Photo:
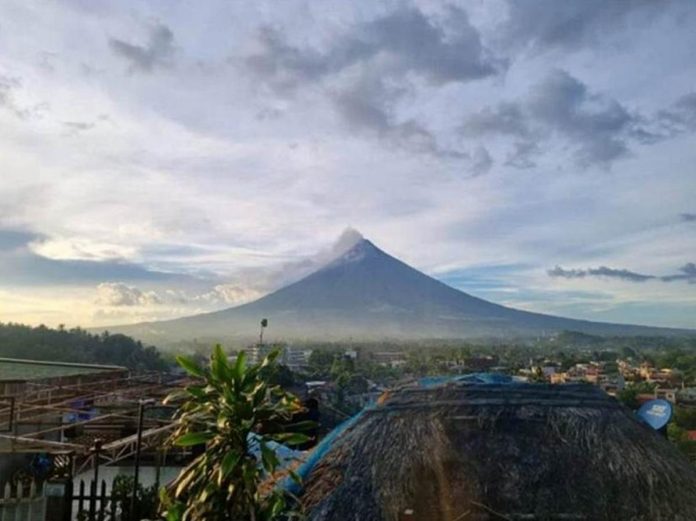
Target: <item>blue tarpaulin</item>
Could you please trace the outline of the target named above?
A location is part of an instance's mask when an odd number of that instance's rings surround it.
[[[486,373],[480,372],[454,376],[431,376],[422,378],[417,382],[420,386],[428,388],[453,383],[476,384],[511,384],[516,383],[512,376],[498,373]]]
[[[343,433],[357,422],[364,414],[368,410],[375,407],[375,405],[370,405],[362,410],[358,413],[337,426],[316,446],[307,459],[296,471],[297,475],[304,481],[318,462],[333,446],[336,441]],[[296,482],[291,478],[286,478],[280,485],[281,488],[293,494],[299,494],[301,491],[301,485]]]

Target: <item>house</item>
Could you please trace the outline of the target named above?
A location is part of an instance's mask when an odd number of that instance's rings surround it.
[[[638,422],[635,415],[595,386],[512,383],[457,383],[450,380],[431,387],[413,384],[389,392],[376,404],[346,422],[315,449],[316,455],[297,469],[303,488],[295,492],[301,497],[309,521],[329,521],[339,519],[361,519],[379,521],[402,519],[405,512],[414,520],[458,519],[585,519],[624,521],[664,519],[692,519],[696,508],[696,468],[665,439]]]
[[[696,405],[696,387],[689,387],[678,390],[676,398],[677,403],[683,405]]]
[[[387,351],[383,352],[374,352],[370,354],[375,363],[385,366],[394,367],[399,367],[405,365],[406,361],[406,353],[399,351]]]
[[[666,400],[676,405],[677,399],[677,394],[680,389],[674,388],[665,388],[657,387],[655,390],[655,397]]]

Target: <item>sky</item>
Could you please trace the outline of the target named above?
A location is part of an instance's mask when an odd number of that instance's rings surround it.
[[[696,328],[696,3],[691,0],[357,1],[182,1],[4,0],[0,6],[0,322],[96,327],[183,316],[245,303],[308,274],[360,233],[386,251],[430,275],[477,296],[518,308],[593,320]]]

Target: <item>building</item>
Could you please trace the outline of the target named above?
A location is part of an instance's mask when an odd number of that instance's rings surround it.
[[[696,388],[692,387],[689,387],[678,390],[676,398],[677,398],[677,403],[681,405],[696,406]]]
[[[308,366],[309,358],[313,350],[309,349],[304,349],[288,345],[283,348],[281,356],[281,363],[285,365],[291,370],[296,371]]]
[[[406,362],[406,353],[399,351],[386,351],[382,352],[372,352],[370,355],[374,362],[383,366],[398,367],[404,365]]]
[[[63,424],[77,396],[83,397],[94,393],[92,389],[97,385],[103,386],[104,382],[119,382],[128,378],[129,372],[126,368],[117,366],[26,360],[10,358],[0,358],[0,434],[0,478],[10,476],[12,472],[26,463],[26,453],[18,448],[11,438],[15,436],[29,435],[38,430],[54,430],[41,437],[48,442],[64,442],[64,431],[54,426]],[[81,410],[86,414],[92,409],[97,399],[80,399]]]
[[[661,399],[668,401],[676,405],[677,399],[677,394],[680,389],[674,388],[663,388],[659,387],[655,389],[655,397]]]
[[[488,371],[499,363],[499,360],[497,356],[479,356],[477,357],[470,357],[465,360],[465,368],[470,371],[474,371],[481,372]]]
[[[696,508],[696,468],[663,437],[651,432],[630,412],[599,389],[585,384],[557,386],[518,383],[470,384],[448,382],[430,387],[418,384],[393,390],[365,413],[357,415],[318,447],[319,456],[297,469],[303,483],[294,491],[301,499],[310,521],[330,521],[338,519],[402,520],[469,519],[582,519],[625,521],[665,519],[692,519]]]
[[[276,349],[281,348],[281,353],[277,361],[292,370],[299,370],[308,365],[309,358],[313,350],[299,348],[294,346],[288,345],[258,344],[258,343],[249,347],[246,351],[249,362],[253,364],[261,363],[266,356]]]
[[[118,366],[27,360],[8,358],[0,358],[0,397],[24,396],[34,393],[41,395],[41,391],[48,387],[73,387],[95,382],[106,378],[110,380],[120,377],[124,378],[128,376],[128,369]]]

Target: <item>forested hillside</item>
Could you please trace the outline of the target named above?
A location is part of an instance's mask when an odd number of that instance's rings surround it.
[[[115,365],[125,366],[136,371],[164,369],[166,365],[155,347],[145,346],[139,341],[125,335],[104,333],[97,336],[79,328],[69,330],[64,328],[52,329],[42,325],[37,327],[15,324],[0,324],[0,357]]]

